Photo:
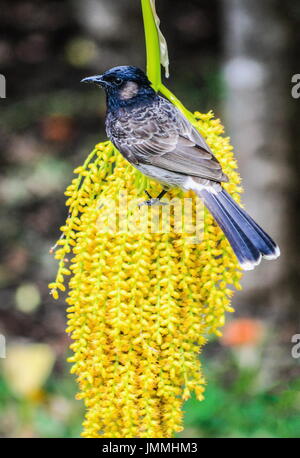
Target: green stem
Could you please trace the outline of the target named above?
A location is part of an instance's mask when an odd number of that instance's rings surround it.
[[[159,36],[151,5],[150,0],[141,0],[145,34],[147,63],[147,73],[149,80],[150,80],[155,91],[159,92],[163,95],[180,110],[193,125],[198,128],[196,121],[194,116],[166,86],[162,84],[161,75],[160,48]]]
[[[146,44],[147,68],[147,73],[148,77],[152,84],[154,90],[159,91],[161,84],[161,74],[160,53],[160,49],[159,38],[157,29],[151,5],[149,0],[141,0],[144,25],[145,36]]]
[[[162,95],[163,95],[174,105],[182,112],[185,116],[195,127],[199,128],[199,127],[192,112],[187,109],[182,103],[166,86],[162,84],[159,89]]]

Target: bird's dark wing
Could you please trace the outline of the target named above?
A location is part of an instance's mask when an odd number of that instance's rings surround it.
[[[155,103],[145,108],[120,117],[118,121],[114,123],[114,133],[110,135],[118,149],[131,162],[151,165],[186,175],[194,176],[215,181],[228,181],[227,177],[223,172],[221,166],[200,134],[182,114],[176,107],[163,98],[158,97]]]

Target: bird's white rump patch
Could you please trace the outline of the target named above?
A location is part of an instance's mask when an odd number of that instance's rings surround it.
[[[119,95],[121,100],[128,100],[134,97],[138,94],[139,88],[138,89],[138,84],[132,81],[129,81],[125,83],[120,90]]]
[[[203,190],[205,190],[210,192],[213,194],[217,194],[222,190],[221,186],[217,184],[218,187],[220,187],[220,191],[214,186],[211,184],[206,185],[198,183],[191,177],[188,177],[184,183],[183,186],[184,189],[188,190],[192,190],[196,192],[198,191],[199,192]]]

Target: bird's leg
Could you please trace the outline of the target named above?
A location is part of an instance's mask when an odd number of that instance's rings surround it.
[[[147,195],[150,200],[153,199],[149,192],[146,190],[144,190],[145,194]]]
[[[163,189],[157,197],[155,198],[152,197],[146,189],[145,191],[146,195],[150,198],[149,199],[145,201],[140,203],[139,206],[146,205],[150,206],[157,205],[167,205],[167,203],[165,202],[161,202],[162,197],[168,192],[167,190]]]
[[[160,201],[164,195],[168,192],[166,189],[163,189],[157,197],[156,199]]]

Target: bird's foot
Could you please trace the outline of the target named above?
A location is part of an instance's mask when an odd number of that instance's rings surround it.
[[[138,204],[139,208],[140,207],[145,205],[150,206],[158,205],[162,206],[167,205],[169,204],[166,202],[162,202],[160,199],[156,198],[151,198],[151,199],[144,201]]]
[[[162,205],[167,205],[167,202],[162,202],[161,199],[166,193],[168,191],[164,190],[162,191],[157,198],[153,198],[146,189],[145,191],[146,195],[150,198],[149,199],[145,201],[140,203],[138,206],[140,207],[145,205],[150,206],[159,205],[164,206]]]

